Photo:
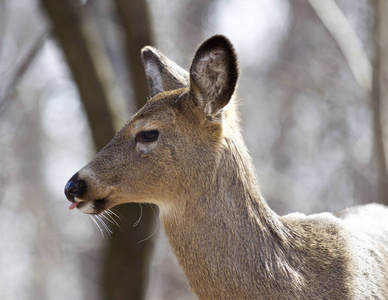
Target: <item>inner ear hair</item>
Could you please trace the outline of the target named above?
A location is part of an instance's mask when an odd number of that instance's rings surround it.
[[[197,51],[193,60],[190,70],[190,91],[196,104],[203,106],[206,113],[215,116],[229,102],[235,90],[238,77],[238,69],[237,58],[233,46],[227,38],[221,35],[216,35],[204,42]]]

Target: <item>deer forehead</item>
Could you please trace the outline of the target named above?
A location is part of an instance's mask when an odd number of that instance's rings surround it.
[[[188,95],[188,89],[185,88],[175,90],[166,92],[162,92],[150,99],[140,111],[131,118],[127,125],[130,129],[132,133],[148,130],[162,129],[168,127],[176,127],[182,118],[177,118],[178,114],[180,114],[179,103],[187,101]]]

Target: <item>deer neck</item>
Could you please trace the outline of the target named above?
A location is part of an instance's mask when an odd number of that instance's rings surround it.
[[[279,218],[267,205],[260,194],[250,162],[250,158],[245,148],[231,139],[227,139],[212,184],[206,192],[194,199],[181,199],[182,206],[164,215],[162,209],[162,218],[167,236],[192,289],[202,299],[221,299],[225,298],[234,299],[256,299],[251,295],[246,295],[247,291],[242,291],[245,285],[256,285],[258,293],[263,292],[269,293],[268,289],[276,286],[275,281],[283,275],[285,279],[298,282],[298,274],[284,261],[286,241],[288,237],[288,231]],[[284,264],[278,269],[280,260]]]

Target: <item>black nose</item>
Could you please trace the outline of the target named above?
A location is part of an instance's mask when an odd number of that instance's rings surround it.
[[[86,188],[86,183],[78,178],[78,173],[76,173],[67,183],[64,190],[65,195],[68,200],[74,202],[74,197],[78,197],[82,195],[84,192]]]

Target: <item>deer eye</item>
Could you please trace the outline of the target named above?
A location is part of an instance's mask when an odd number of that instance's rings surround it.
[[[148,131],[143,131],[138,133],[135,138],[135,142],[150,143],[156,141],[159,135],[159,132],[156,130],[152,130]]]

